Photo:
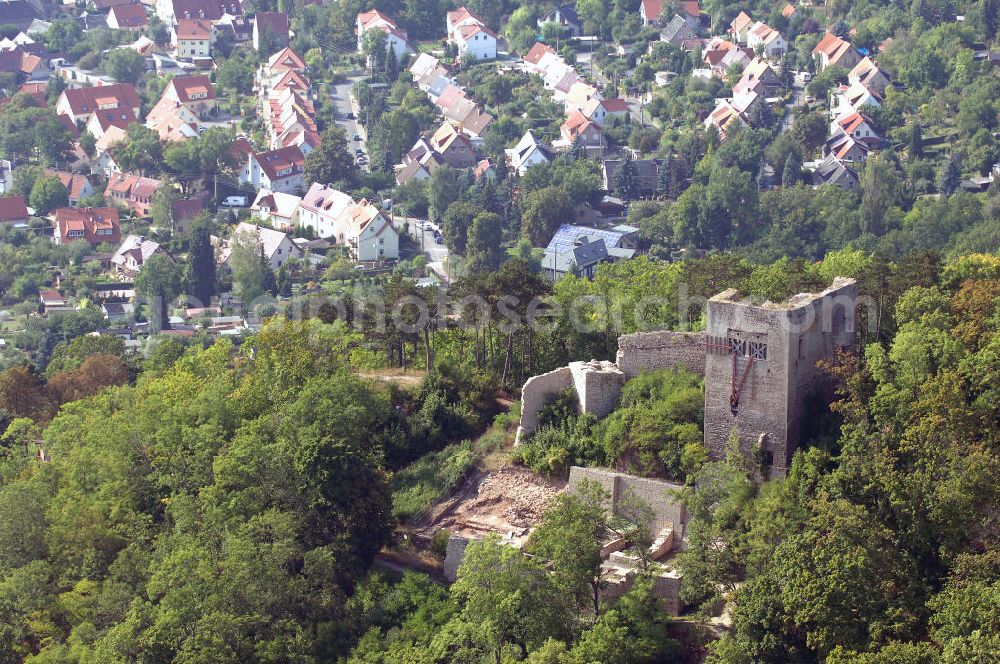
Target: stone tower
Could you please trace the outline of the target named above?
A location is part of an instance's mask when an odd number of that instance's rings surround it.
[[[854,340],[854,315],[857,295],[856,280],[838,277],[829,288],[819,293],[801,293],[782,303],[752,304],[732,288],[711,298],[708,303],[705,373],[705,443],[714,459],[724,458],[733,430],[738,434],[742,451],[747,455],[758,444],[771,477],[784,477],[793,453],[802,441],[804,418],[808,418],[813,401],[829,403],[831,382],[826,374],[816,366],[819,360],[834,359],[837,349],[853,346]]]

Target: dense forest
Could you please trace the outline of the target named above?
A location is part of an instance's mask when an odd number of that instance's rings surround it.
[[[535,444],[568,445],[577,462],[603,463],[628,450],[691,485],[692,526],[682,564],[688,613],[681,621],[664,616],[645,583],[606,607],[592,605],[593,555],[604,520],[599,495],[565,495],[552,505],[523,553],[489,539],[471,548],[456,583],[447,590],[412,572],[397,583],[369,569],[376,551],[393,541],[393,475],[422,455],[486,430],[495,409],[486,365],[447,362],[450,330],[438,331],[439,364],[418,387],[407,389],[358,377],[352,364],[370,353],[364,335],[339,323],[275,321],[240,345],[163,342],[146,358],[123,360],[115,346],[74,342],[57,346],[49,377],[12,368],[0,376],[0,400],[6,412],[0,497],[0,603],[4,662],[468,661],[522,659],[534,662],[685,661],[703,654],[708,637],[698,623],[728,600],[734,626],[708,645],[708,658],[718,662],[985,662],[997,651],[999,565],[995,523],[1000,474],[996,386],[1000,337],[1000,260],[976,254],[938,264],[930,255],[880,267],[860,252],[817,267],[858,276],[885,306],[883,328],[864,342],[862,353],[831,366],[841,385],[835,424],[797,456],[787,479],[758,484],[756,471],[739,455],[715,463],[699,452],[697,380],[669,372],[630,385],[618,410],[597,428],[550,409],[557,431]],[[107,376],[108,388],[60,379],[87,364],[124,365]],[[713,287],[767,283],[738,264],[714,273]],[[792,284],[803,275],[785,264],[767,269],[773,284]],[[600,344],[613,330],[599,326],[578,343]],[[636,271],[619,282],[640,289],[647,275]],[[711,260],[678,265],[693,276]],[[559,473],[565,460],[538,469]]]

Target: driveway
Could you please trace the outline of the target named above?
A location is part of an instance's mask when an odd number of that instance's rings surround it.
[[[345,82],[333,86],[330,93],[335,108],[334,121],[345,130],[348,143],[349,150],[353,155],[356,148],[361,148],[367,156],[368,152],[365,142],[366,135],[363,127],[347,115],[352,115],[356,117],[358,109],[354,104],[351,94],[354,83],[365,78],[362,76],[349,77]],[[362,140],[354,141],[353,137],[359,135]],[[367,164],[363,169],[368,172],[369,168]]]
[[[443,244],[437,244],[432,230],[422,230],[417,226],[426,220],[406,217],[396,217],[397,225],[405,227],[407,231],[422,247],[423,254],[427,257],[429,268],[439,276],[445,283],[449,282],[446,263],[449,255],[447,247]]]

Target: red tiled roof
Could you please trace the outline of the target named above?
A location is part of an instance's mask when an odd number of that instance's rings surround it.
[[[61,243],[68,243],[76,240],[83,239],[94,245],[100,244],[104,242],[115,243],[120,242],[120,225],[118,211],[112,207],[102,208],[60,208],[56,210],[54,224],[56,233]]]
[[[182,19],[178,20],[176,29],[177,39],[194,40],[210,40],[212,31],[211,24],[208,20],[196,19]]]
[[[144,6],[140,4],[123,4],[112,7],[110,13],[113,14],[117,23],[121,27],[137,27],[146,25],[148,21],[146,10]]]
[[[300,173],[304,165],[305,158],[300,148],[296,146],[290,146],[256,154],[255,158],[262,169],[271,181],[281,177],[288,177],[288,175],[278,176],[277,171],[292,168],[292,174]]]
[[[555,54],[556,52],[553,47],[540,42],[536,42],[527,53],[523,56],[523,60],[536,66],[546,54],[550,53]]]
[[[606,111],[614,113],[621,112],[626,112],[629,110],[628,103],[623,99],[614,98],[616,99],[606,99],[601,102]]]
[[[135,109],[140,107],[140,101],[134,85],[122,83],[84,88],[73,88],[67,89],[63,92],[74,115],[87,114],[93,113],[98,108],[97,99],[111,98],[117,101],[119,106]]]
[[[20,222],[27,221],[29,215],[27,209],[23,196],[10,196],[8,197],[0,197],[0,223]]]
[[[194,75],[190,76],[178,76],[173,78],[170,83],[176,92],[178,98],[183,104],[192,101],[190,95],[200,92],[206,93],[206,96],[200,97],[197,101],[208,99],[214,99],[215,95],[209,77],[204,75]]]

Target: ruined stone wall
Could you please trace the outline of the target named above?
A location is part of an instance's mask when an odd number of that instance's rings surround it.
[[[629,379],[644,371],[672,368],[683,366],[689,370],[700,375],[704,375],[705,365],[704,334],[699,332],[695,333],[666,331],[655,331],[630,334],[620,336],[618,342],[617,365]]]
[[[529,378],[525,383],[522,389],[520,425],[518,433],[519,438],[523,433],[533,433],[538,427],[538,413],[548,397],[565,389],[573,386],[573,376],[569,367],[562,367],[553,371]]]
[[[618,402],[625,379],[625,374],[612,363],[605,361],[593,361],[589,362],[572,362],[569,366],[573,379],[574,386],[578,396],[581,412],[593,414],[599,418],[603,418],[612,412]]]
[[[464,557],[467,546],[471,540],[461,536],[453,534],[449,537],[446,548],[445,558],[443,564],[443,573],[446,579],[450,582],[454,582],[457,577],[457,571]]]
[[[687,512],[677,493],[686,490],[683,486],[661,480],[639,477],[603,468],[587,468],[571,466],[567,490],[574,491],[585,480],[599,483],[611,497],[607,507],[613,514],[621,514],[621,506],[633,495],[649,506],[653,513],[653,520],[646,525],[654,536],[669,524],[674,526],[674,546],[679,547],[682,543],[687,521]]]

